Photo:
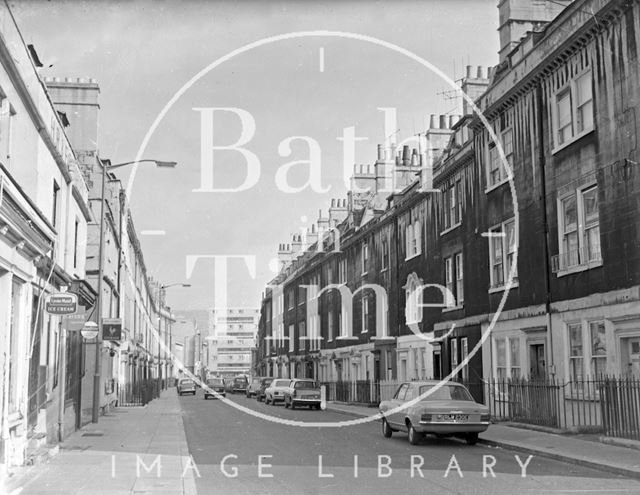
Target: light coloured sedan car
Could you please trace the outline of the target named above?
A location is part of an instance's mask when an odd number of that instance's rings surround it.
[[[184,378],[179,380],[177,388],[178,395],[182,396],[183,394],[190,393],[193,395],[196,395],[196,383],[192,379]]]
[[[321,396],[320,387],[318,383],[311,379],[293,379],[284,393],[284,404],[285,408],[290,407],[293,409],[297,406],[309,406],[309,408],[313,408],[320,409],[321,405]]]
[[[284,402],[284,393],[288,388],[291,381],[290,379],[274,379],[273,381],[265,391],[265,404],[270,404],[275,405],[276,402]]]
[[[434,434],[440,436],[457,436],[465,439],[469,445],[473,445],[477,442],[479,433],[487,430],[490,424],[490,412],[488,407],[475,402],[467,388],[460,384],[453,382],[448,382],[415,404],[394,413],[393,410],[423,395],[441,382],[435,381],[418,381],[404,383],[399,387],[393,399],[381,402],[380,411],[383,416],[382,423],[382,432],[385,437],[390,437],[394,431],[407,431],[409,442],[413,445],[418,444],[425,434]]]

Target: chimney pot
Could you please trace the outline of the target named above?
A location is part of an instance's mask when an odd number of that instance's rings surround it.
[[[472,78],[472,69],[473,69],[471,65],[467,65],[466,68],[466,77],[468,78]]]
[[[430,129],[434,129],[438,128],[437,120],[437,116],[435,114],[431,114],[430,117]]]
[[[447,129],[447,116],[445,115],[440,115],[440,129]]]
[[[483,77],[483,68],[482,66],[478,66],[477,69],[477,77],[478,79],[482,79]]]
[[[377,148],[378,154],[378,160],[382,161],[383,159],[384,161],[384,147],[382,144],[378,144]]]
[[[332,199],[331,202],[331,206],[332,208],[335,207],[335,199]]]

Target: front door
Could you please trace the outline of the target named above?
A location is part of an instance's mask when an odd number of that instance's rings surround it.
[[[545,347],[544,343],[530,345],[530,361],[531,365],[530,370],[530,375],[532,379],[544,379],[546,375]]]

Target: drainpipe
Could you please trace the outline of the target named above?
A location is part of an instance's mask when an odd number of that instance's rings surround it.
[[[546,168],[546,164],[544,150],[542,144],[542,137],[544,132],[542,121],[542,109],[543,99],[541,82],[536,85],[536,97],[538,105],[540,105],[540,112],[538,112],[537,132],[539,141],[538,150],[538,156],[541,184],[541,201],[544,232],[544,238],[543,253],[544,259],[545,295],[545,309],[548,335],[549,337],[549,351],[545,358],[546,359],[545,368],[551,375],[555,375],[553,335],[551,312],[551,305],[552,297],[551,293],[550,251],[550,236],[547,212]]]
[[[66,366],[66,338],[67,340],[66,330],[63,328],[61,320],[58,324],[60,345],[59,352],[59,375],[58,379],[59,383],[59,393],[60,395],[58,407],[58,438],[59,442],[63,442],[64,438],[64,417],[66,389],[66,378],[65,374]]]

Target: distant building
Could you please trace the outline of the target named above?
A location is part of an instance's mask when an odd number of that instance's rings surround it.
[[[211,311],[212,323],[212,334],[206,339],[207,367],[210,373],[226,377],[230,377],[240,374],[251,374],[252,366],[252,351],[255,347],[259,315],[259,309],[251,308],[230,308],[226,310],[215,309]]]

